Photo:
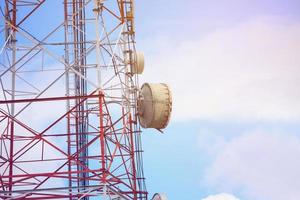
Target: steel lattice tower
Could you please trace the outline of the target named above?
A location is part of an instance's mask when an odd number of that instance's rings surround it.
[[[134,14],[134,0],[1,0],[0,78],[1,89],[0,118],[0,199],[148,199],[144,180],[142,158],[141,135],[137,108],[139,93],[138,74],[131,73],[136,61]]]

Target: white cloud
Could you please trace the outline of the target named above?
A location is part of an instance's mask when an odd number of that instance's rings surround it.
[[[176,34],[159,36],[153,35],[152,41],[146,41],[144,45],[146,52],[146,66],[142,81],[147,82],[168,82],[173,90],[174,102],[174,109],[173,118],[182,120],[191,119],[211,119],[215,120],[234,119],[285,120],[296,120],[300,118],[300,91],[298,87],[300,83],[300,37],[300,23],[292,23],[279,18],[271,17],[267,18],[260,18],[239,24],[232,28],[218,30],[203,37],[188,38],[184,41],[178,41]]]
[[[217,152],[211,165],[207,167],[204,184],[209,187],[217,188],[221,190],[242,192],[245,198],[250,199],[262,200],[266,199],[279,200],[296,200],[300,199],[300,170],[300,138],[290,134],[270,133],[262,131],[256,131],[247,133],[233,139],[225,144],[222,144]]]
[[[213,195],[211,195],[201,200],[240,200],[238,199],[234,196],[230,194],[222,193],[221,194]]]
[[[226,138],[225,138],[211,130],[206,128],[207,129],[203,129],[203,128],[198,131],[197,145],[199,149],[200,152],[205,152],[206,156],[207,154],[208,159],[211,159],[215,157],[219,152],[227,143]],[[230,136],[235,136],[235,135],[231,133]]]

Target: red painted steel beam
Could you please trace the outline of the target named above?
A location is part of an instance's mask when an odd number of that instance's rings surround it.
[[[41,1],[40,0],[36,7],[33,8],[35,9],[33,9],[25,16],[24,17],[20,22],[17,22],[19,23],[15,25],[18,27],[31,15],[46,1],[44,0]]]
[[[132,176],[133,181],[133,185],[134,199],[137,199],[137,189],[136,176],[135,159],[134,143],[133,134],[134,134],[132,130],[133,130],[132,125],[131,114],[129,114],[130,134],[131,150],[132,155],[131,156],[132,172],[133,178]]]
[[[53,101],[66,100],[76,99],[89,98],[97,98],[100,96],[98,95],[85,95],[81,96],[72,96],[56,97],[39,98],[29,99],[25,99],[9,100],[0,100],[0,104],[5,104],[16,103],[20,103],[37,102]]]

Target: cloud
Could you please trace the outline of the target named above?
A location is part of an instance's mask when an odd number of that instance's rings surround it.
[[[279,200],[295,200],[300,199],[300,170],[300,137],[286,133],[279,133],[260,131],[253,131],[239,136],[232,139],[225,144],[223,143],[215,154],[213,161],[207,167],[204,184],[209,187],[216,188],[220,190],[242,192],[244,199],[253,199],[262,200],[266,199]]]
[[[238,199],[234,196],[230,194],[222,193],[221,194],[213,195],[211,195],[201,200],[240,200]]]
[[[152,39],[144,43],[146,54],[146,66],[142,80],[146,82],[168,82],[172,89],[174,100],[174,108],[173,119],[179,120],[202,119],[222,120],[226,119],[265,120],[298,120],[300,116],[300,91],[298,87],[300,83],[300,58],[298,54],[300,50],[300,23],[292,22],[284,19],[273,17],[261,17],[224,29],[220,29],[203,36],[200,31],[195,32],[195,37],[178,40],[176,34],[170,35],[162,34],[154,31]]]

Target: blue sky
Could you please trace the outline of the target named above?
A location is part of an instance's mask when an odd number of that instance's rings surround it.
[[[300,184],[299,162],[300,152],[300,130],[299,126],[300,108],[299,100],[300,60],[298,55],[300,43],[299,37],[300,29],[300,2],[295,0],[285,1],[260,0],[254,1],[239,0],[203,1],[136,1],[136,10],[137,47],[146,53],[146,67],[141,80],[151,82],[167,82],[173,90],[174,110],[171,122],[163,135],[151,130],[145,130],[143,139],[145,152],[144,159],[149,193],[160,192],[168,193],[169,199],[203,199],[208,196],[209,200],[224,200],[237,198],[242,200],[295,200],[300,198],[299,188]],[[223,197],[220,193],[228,193],[234,196]]]

